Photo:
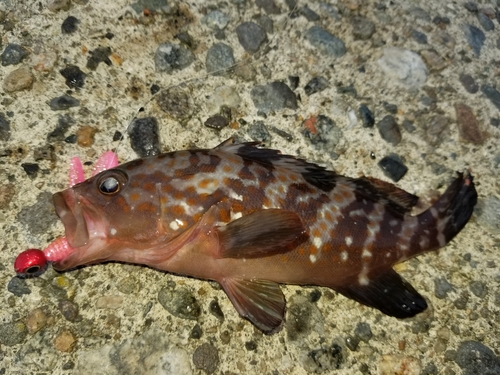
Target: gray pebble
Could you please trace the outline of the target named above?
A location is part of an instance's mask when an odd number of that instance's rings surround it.
[[[410,33],[411,38],[415,40],[417,43],[422,44],[427,44],[428,42],[428,40],[426,34],[414,29],[412,29],[411,34]]]
[[[0,112],[0,141],[7,141],[10,139],[11,131],[10,124],[10,120],[8,119],[7,118],[3,112]]]
[[[489,231],[494,234],[500,234],[500,199],[493,195],[487,197],[483,199],[479,199],[477,205],[475,209],[475,213],[477,217],[478,223],[483,227]]]
[[[256,53],[259,49],[267,40],[267,35],[265,30],[259,25],[253,22],[245,22],[237,26],[236,31],[240,45],[249,53],[252,54]]]
[[[446,298],[449,292],[453,291],[453,287],[443,276],[442,278],[438,278],[434,279],[434,284],[435,286],[434,293],[437,298],[442,299]]]
[[[494,23],[493,22],[488,16],[481,12],[480,11],[477,15],[478,20],[482,28],[487,32],[492,31],[495,29]]]
[[[64,95],[52,99],[49,103],[50,108],[53,110],[64,110],[68,109],[72,107],[76,107],[80,105],[80,101],[77,99],[69,95],[65,94]]]
[[[463,4],[464,6],[468,11],[473,13],[478,12],[478,8],[476,3],[472,1],[468,1]]]
[[[359,40],[366,40],[370,39],[375,32],[375,26],[374,22],[369,19],[362,17],[358,16],[352,18],[351,21],[352,28],[352,32],[354,39]]]
[[[112,63],[109,57],[112,53],[111,48],[109,47],[99,47],[94,50],[89,51],[89,56],[87,62],[86,67],[91,70],[96,70],[100,63],[102,62],[111,67]]]
[[[485,35],[482,30],[474,26],[470,25],[464,25],[463,29],[467,41],[469,45],[473,51],[477,58],[480,56],[481,49],[484,43],[485,39]]]
[[[358,337],[363,341],[367,343],[373,336],[371,329],[369,324],[365,322],[359,322],[356,326],[355,331],[354,329],[354,334]]]
[[[225,14],[218,10],[214,10],[205,15],[202,19],[202,23],[215,30],[220,29],[222,30],[226,27],[230,20],[229,16]]]
[[[55,162],[56,158],[55,150],[54,146],[50,145],[42,145],[44,146],[37,147],[33,152],[34,159],[37,161],[44,160],[52,161]]]
[[[443,115],[433,115],[427,118],[422,119],[421,125],[424,131],[424,136],[426,140],[430,145],[435,146],[441,144],[449,133],[449,118]]]
[[[331,373],[341,368],[346,361],[347,354],[343,344],[335,342],[329,347],[316,349],[309,352],[303,362],[304,368],[308,374]]]
[[[217,43],[212,46],[208,51],[206,57],[206,69],[209,74],[222,75],[226,74],[229,68],[233,67],[235,65],[235,61],[233,53],[233,49],[229,46],[223,43]]]
[[[25,325],[21,321],[12,322],[0,324],[0,343],[6,346],[13,346],[22,343],[25,339],[28,333]]]
[[[360,339],[358,336],[348,336],[346,339],[346,345],[348,349],[352,351],[356,351],[358,347],[361,340]]]
[[[272,34],[274,31],[274,25],[273,21],[269,16],[265,15],[260,15],[255,19],[258,24],[265,30],[267,34]]]
[[[472,293],[476,296],[480,298],[484,298],[487,294],[488,293],[488,289],[487,284],[481,281],[474,281],[469,284],[469,287]]]
[[[193,116],[195,109],[192,97],[188,90],[179,86],[175,86],[165,90],[163,90],[157,94],[156,99],[157,103],[161,109],[174,119],[182,123],[186,122]]]
[[[271,135],[264,123],[264,122],[260,121],[256,121],[248,127],[248,134],[253,140],[258,141],[262,143],[267,146],[270,146],[271,140]]]
[[[128,132],[132,149],[136,152],[139,157],[144,157],[160,154],[160,146],[158,122],[154,117],[137,118],[131,123],[128,129]]]
[[[414,132],[416,129],[416,127],[414,126],[412,121],[405,119],[404,121],[403,119],[402,126],[403,128],[410,133]]]
[[[408,12],[417,19],[419,19],[429,22],[431,21],[431,17],[430,17],[429,13],[422,8],[416,6],[409,9]]]
[[[122,293],[127,294],[131,294],[136,293],[141,289],[139,283],[136,278],[132,276],[128,276],[120,280],[117,285],[117,289]]]
[[[463,369],[463,375],[475,375],[479,374],[484,375],[496,375],[500,374],[500,360],[490,348],[479,342],[475,341],[464,341],[458,348],[456,358],[454,359],[458,366]]]
[[[61,141],[65,140],[66,135],[65,135],[70,126],[74,124],[76,122],[67,114],[66,114],[59,117],[58,122],[54,130],[48,134],[47,138],[48,142],[54,142]]]
[[[259,85],[252,88],[251,92],[251,96],[254,104],[257,109],[267,114],[274,111],[278,111],[284,109],[284,108],[297,109],[297,98],[291,89],[283,82],[276,81],[266,85]]]
[[[481,90],[484,95],[500,110],[500,92],[495,88],[489,85],[483,85],[482,87],[481,85]]]
[[[368,128],[369,128],[373,127],[375,123],[375,119],[372,111],[365,104],[361,104],[359,108],[359,113],[362,121],[363,127]]]
[[[210,128],[217,129],[215,130],[220,130],[229,125],[229,120],[225,117],[221,115],[217,114],[208,118],[205,122],[204,125]]]
[[[47,8],[53,12],[64,11],[70,10],[69,9],[71,4],[71,0],[49,0],[47,3]]]
[[[398,109],[397,105],[385,102],[383,102],[383,106],[386,111],[392,114],[396,114],[398,110]]]
[[[306,31],[305,36],[308,41],[316,48],[322,53],[330,56],[334,58],[338,58],[342,56],[346,53],[346,48],[344,42],[322,28],[318,26],[314,26]]]
[[[207,374],[211,374],[215,372],[217,368],[219,362],[218,349],[209,343],[205,343],[198,347],[197,347],[193,354],[193,362],[196,368],[203,370]]]
[[[68,16],[63,22],[61,26],[61,30],[63,34],[69,34],[73,33],[77,31],[79,22],[80,22],[76,17],[72,16]]]
[[[77,320],[79,312],[79,308],[77,304],[71,301],[67,300],[61,300],[58,304],[58,308],[61,313],[67,321],[73,322]]]
[[[20,45],[12,43],[8,43],[1,55],[1,62],[3,66],[15,65],[21,62],[24,58],[28,56],[28,52],[25,48]]]
[[[304,87],[304,91],[307,96],[309,96],[315,93],[320,92],[327,88],[329,84],[329,83],[324,77],[320,76],[319,77],[315,77],[308,82]]]
[[[459,80],[467,92],[474,94],[478,91],[479,87],[472,76],[468,74],[462,74],[459,76]]]
[[[293,296],[288,304],[287,311],[287,318],[285,325],[288,340],[293,341],[297,341],[299,342],[309,335],[314,330],[316,326],[323,324],[323,318],[319,310],[316,305],[308,301],[306,297],[302,296]]]
[[[165,43],[159,45],[155,53],[154,60],[155,64],[155,68],[157,72],[165,72],[169,74],[173,73],[176,70],[181,70],[191,65],[195,59],[195,57],[191,50],[182,45],[180,45],[169,43]]]
[[[195,320],[201,315],[201,307],[193,294],[189,289],[182,287],[174,288],[166,287],[161,289],[158,295],[158,300],[163,307],[171,314],[179,318],[184,319]]]
[[[332,119],[324,115],[320,115],[316,117],[316,121],[314,124],[315,131],[304,126],[303,135],[309,139],[311,143],[324,149],[332,152],[340,141],[343,135],[342,131],[335,123]],[[335,155],[331,154],[331,155],[335,160]]]
[[[465,291],[460,294],[460,296],[454,301],[453,302],[454,306],[459,310],[464,310],[467,308],[467,304],[470,296],[468,292],[466,291]]]
[[[407,173],[408,169],[402,160],[398,155],[394,154],[389,154],[391,155],[386,156],[379,161],[378,165],[383,171],[385,175],[395,182],[399,181]]]
[[[25,279],[24,279],[17,277],[12,277],[7,286],[7,290],[11,293],[15,295],[16,297],[20,297],[25,294],[30,294],[31,290],[28,286]]]
[[[427,76],[427,67],[422,59],[419,55],[412,51],[396,47],[386,47],[383,52],[383,56],[378,60],[378,64],[387,76],[397,83],[407,88],[419,88],[426,82]]]
[[[264,11],[268,14],[280,14],[280,10],[278,6],[276,4],[274,0],[256,0],[255,2],[258,7],[264,9]]]
[[[320,20],[320,16],[306,5],[299,9],[300,14],[304,16],[307,20],[311,22],[315,22]]]
[[[400,130],[398,125],[395,119],[392,115],[386,115],[382,120],[377,123],[377,127],[382,138],[383,139],[388,142],[395,146],[400,143],[402,138]]]

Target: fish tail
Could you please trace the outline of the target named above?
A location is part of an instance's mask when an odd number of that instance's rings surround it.
[[[415,253],[434,250],[444,246],[454,238],[462,229],[471,217],[474,207],[477,201],[477,193],[473,181],[473,176],[467,171],[464,173],[458,173],[457,177],[433,206],[416,217],[418,224],[418,228],[412,240],[413,249]]]

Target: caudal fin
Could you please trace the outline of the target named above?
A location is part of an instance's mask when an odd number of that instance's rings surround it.
[[[421,214],[417,216],[418,222],[418,230],[421,236],[426,233],[429,240],[427,249],[421,249],[421,251],[429,251],[444,246],[458,234],[468,221],[472,215],[473,209],[477,201],[477,193],[473,182],[473,178],[467,170],[465,173],[459,173],[458,176],[433,206]],[[417,235],[416,237],[423,238]]]

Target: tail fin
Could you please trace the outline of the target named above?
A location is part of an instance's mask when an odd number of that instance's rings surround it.
[[[417,238],[426,233],[429,240],[428,247],[420,251],[434,250],[445,245],[450,241],[458,234],[468,221],[472,215],[473,209],[477,201],[477,193],[473,182],[473,178],[467,170],[465,173],[458,173],[458,176],[433,206],[424,212],[417,216],[419,227]]]

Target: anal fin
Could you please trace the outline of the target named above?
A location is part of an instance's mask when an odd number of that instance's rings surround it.
[[[225,226],[216,228],[219,237],[220,251],[221,258],[251,258],[268,256],[287,252],[291,250],[297,245],[297,241],[304,233],[305,229],[299,216],[295,212],[279,209],[263,209],[244,216],[231,222]]]
[[[368,306],[376,308],[385,314],[391,316],[398,318],[406,318],[411,317],[423,311],[427,308],[427,304],[424,298],[406,281],[392,269],[384,270],[379,273],[373,272],[370,273],[368,285],[361,285],[357,280],[351,283],[339,287],[335,285],[334,289],[345,296]]]
[[[265,333],[270,334],[277,332],[282,328],[285,318],[286,303],[285,298],[278,283],[262,280],[250,280],[231,278],[225,278],[219,282],[236,309],[241,316],[247,319]]]

